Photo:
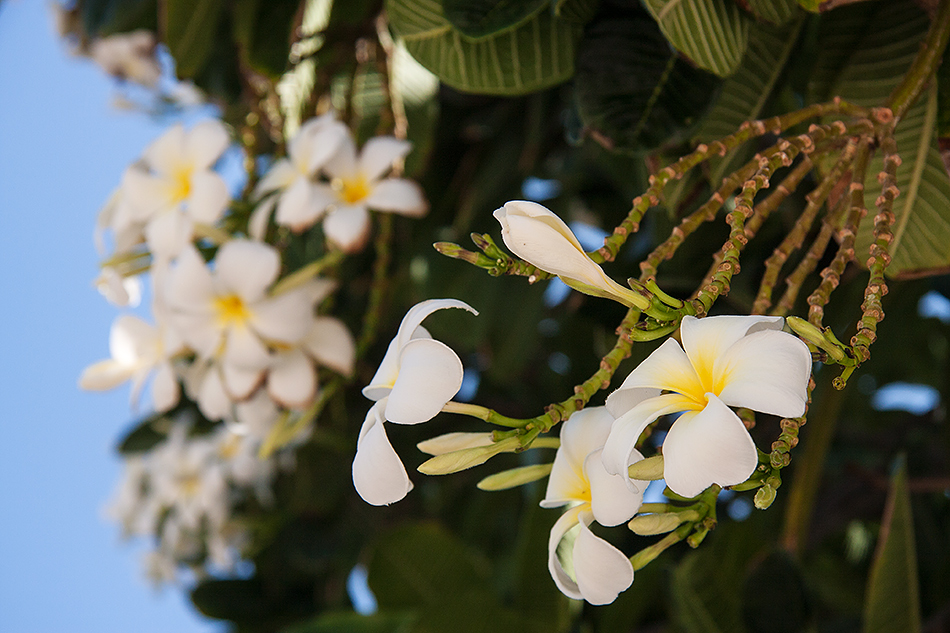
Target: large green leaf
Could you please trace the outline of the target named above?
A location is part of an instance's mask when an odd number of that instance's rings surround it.
[[[242,61],[256,71],[277,80],[287,67],[292,33],[296,25],[296,17],[300,4],[298,0],[236,0],[233,6],[234,16],[233,26],[234,38],[239,45]]]
[[[549,0],[442,0],[444,16],[461,34],[473,39],[478,39],[508,31],[528,21],[543,9],[549,6]]]
[[[363,615],[353,612],[339,612],[325,613],[312,620],[297,624],[282,631],[282,633],[407,633],[410,629],[413,619],[412,615],[405,613],[375,613],[371,615]]]
[[[575,45],[582,29],[575,23],[555,17],[551,11],[541,11],[533,18],[513,29],[477,40],[466,37],[445,18],[440,0],[387,0],[386,4],[391,26],[402,39],[412,56],[447,84],[461,91],[502,95],[516,95],[529,93],[563,82],[574,74]]]
[[[919,633],[921,627],[917,570],[917,561],[910,496],[907,484],[906,464],[901,460],[892,480],[878,544],[871,570],[864,613],[864,633]]]
[[[84,31],[91,37],[102,37],[117,33],[127,32],[142,28],[152,30],[156,30],[156,0],[85,0],[78,5]]]
[[[587,132],[592,134],[608,148],[621,150],[652,149],[662,144],[681,140],[688,127],[705,109],[720,82],[715,76],[694,68],[671,49],[656,24],[644,10],[636,9],[632,11],[603,13],[586,27],[584,38],[579,45],[575,86],[578,111]]]
[[[160,20],[163,27],[164,40],[176,62],[176,72],[180,78],[192,77],[201,71],[213,49],[224,4],[223,0],[161,0],[160,5]]]
[[[644,4],[656,20],[665,36],[674,47],[688,57],[700,67],[723,77],[731,75],[739,65],[748,43],[750,20],[738,7],[737,3],[730,0],[645,0]]]
[[[785,24],[799,12],[799,3],[795,0],[746,0],[749,10],[758,18],[777,25]]]
[[[751,36],[748,49],[737,71],[723,83],[719,95],[704,118],[696,135],[698,142],[709,142],[735,132],[744,121],[758,118],[771,94],[796,43],[802,22],[797,22],[786,27],[758,26]],[[725,158],[712,162],[710,181],[717,188],[721,183],[721,179],[740,165],[744,155],[740,152],[732,152]]]
[[[901,193],[894,204],[895,221],[890,251],[892,259],[888,274],[892,276],[921,274],[950,267],[950,179],[941,159],[936,134],[938,107],[936,87],[931,87],[907,113],[896,128],[897,147],[903,161],[897,172],[897,183]],[[928,17],[911,2],[875,4],[872,11],[863,7],[842,13],[839,19],[833,11],[827,19],[836,22],[828,28],[835,34],[834,46],[827,49],[828,60],[842,62],[836,73],[832,63],[822,62],[824,76],[838,75],[831,85],[830,93],[865,106],[883,105],[913,61],[928,24]],[[864,263],[872,239],[874,201],[881,189],[876,177],[884,165],[879,154],[870,162],[865,186],[871,213],[860,228],[856,248],[857,260]],[[842,53],[842,46],[852,46],[850,54]]]

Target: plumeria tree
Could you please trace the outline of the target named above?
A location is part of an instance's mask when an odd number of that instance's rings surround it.
[[[198,610],[242,632],[405,631],[941,631],[950,626],[950,433],[944,421],[948,391],[950,227],[950,64],[942,64],[950,35],[950,0],[501,0],[77,1],[56,7],[59,29],[74,51],[97,62],[146,115],[165,117],[172,123],[122,175],[93,224],[103,260],[97,286],[120,311],[108,335],[108,358],[89,364],[79,385],[97,391],[130,382],[136,419],[118,445],[128,467],[109,508],[124,534],[152,544],[144,566],[152,580],[187,591]],[[211,104],[218,115],[193,121],[194,103]]]

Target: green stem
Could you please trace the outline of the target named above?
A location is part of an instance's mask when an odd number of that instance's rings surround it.
[[[530,420],[515,419],[504,416],[491,409],[478,405],[449,401],[442,408],[443,412],[460,414],[476,418],[495,425],[514,428],[523,428]]]
[[[901,120],[911,106],[915,103],[932,79],[939,65],[950,36],[950,0],[942,0],[934,17],[920,49],[911,66],[901,82],[888,99],[887,105],[894,113],[895,123]]]

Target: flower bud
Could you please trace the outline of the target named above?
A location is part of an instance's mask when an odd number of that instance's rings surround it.
[[[630,478],[635,480],[648,481],[663,479],[664,467],[664,462],[662,454],[654,456],[638,461],[628,467],[628,473]]]
[[[773,487],[766,485],[760,488],[756,493],[754,497],[754,504],[757,509],[764,510],[771,506],[776,497],[776,491]]]
[[[808,343],[824,351],[835,360],[839,362],[845,361],[847,357],[844,351],[836,341],[829,340],[824,330],[798,317],[791,316],[786,318],[786,324],[800,337]]]
[[[684,520],[680,513],[672,512],[670,513],[644,514],[636,516],[628,522],[628,528],[635,533],[642,536],[648,536],[661,534],[669,532],[677,528]]]
[[[480,490],[491,491],[503,490],[515,487],[538,480],[550,474],[553,464],[538,464],[521,467],[503,471],[484,478],[476,485]]]
[[[417,448],[423,452],[435,456],[464,449],[489,446],[493,443],[491,432],[478,433],[470,432],[453,432],[431,438],[417,444]]]
[[[458,450],[438,455],[426,461],[417,468],[419,472],[429,475],[443,475],[461,471],[482,464],[495,455],[504,452],[513,452],[519,449],[521,445],[518,437],[511,437],[490,445]]]

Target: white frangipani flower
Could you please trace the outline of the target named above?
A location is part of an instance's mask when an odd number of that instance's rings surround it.
[[[614,419],[604,407],[592,407],[576,413],[563,423],[560,434],[561,444],[556,454],[542,507],[570,506],[552,528],[549,540],[549,570],[556,584],[565,595],[597,605],[610,603],[634,581],[634,571],[629,559],[617,548],[593,534],[588,525],[595,520],[603,526],[615,526],[632,518],[641,507],[644,487],[650,482],[639,482],[636,489],[629,488],[625,477],[609,474],[602,464],[601,451]],[[628,465],[643,458],[635,449],[627,457]],[[559,547],[566,538],[568,547]]]
[[[368,209],[395,213],[409,217],[420,217],[428,211],[427,203],[420,187],[412,181],[400,178],[383,178],[396,162],[409,153],[411,146],[408,142],[391,137],[377,137],[369,139],[358,156],[353,138],[347,136],[341,144],[339,150],[325,166],[324,171],[331,179],[330,186],[322,185],[333,200],[328,214],[323,223],[324,232],[331,243],[348,252],[361,250],[370,229]]]
[[[134,82],[150,88],[156,87],[161,76],[161,66],[155,54],[156,40],[154,33],[144,28],[127,33],[120,33],[93,40],[88,51],[90,58],[111,75],[117,78]]]
[[[354,485],[362,498],[372,505],[386,505],[402,499],[413,487],[401,461],[389,441],[384,428],[385,421],[401,424],[418,424],[432,419],[458,391],[462,384],[463,366],[457,354],[445,344],[433,339],[421,324],[426,317],[437,310],[449,308],[465,309],[477,315],[476,311],[464,302],[452,299],[427,300],[414,306],[405,316],[376,373],[368,386],[363,389],[363,395],[376,402],[367,415],[360,432],[352,470]]]
[[[496,210],[493,215],[501,224],[503,241],[514,254],[540,269],[559,276],[565,284],[583,293],[617,300],[625,305],[645,308],[649,303],[645,298],[611,279],[588,255],[570,228],[558,216],[542,205],[528,201],[509,201],[502,207]]]
[[[313,181],[318,171],[338,150],[349,134],[347,127],[336,120],[332,112],[307,121],[288,143],[288,156],[275,162],[255,188],[255,198],[273,191],[280,192],[261,203],[251,221],[251,237],[262,240],[272,208],[276,205],[276,222],[299,232],[311,226],[323,216],[328,206],[336,199],[325,186]]]
[[[99,391],[111,389],[128,380],[132,381],[131,402],[135,408],[142,387],[149,375],[154,373],[152,384],[152,400],[157,411],[166,411],[177,405],[180,396],[178,382],[172,363],[172,358],[184,349],[182,340],[174,329],[166,326],[160,319],[158,326],[154,326],[133,315],[122,315],[115,320],[110,331],[109,345],[111,358],[95,363],[84,370],[79,381],[80,388]]]
[[[616,419],[603,452],[603,463],[609,473],[626,475],[628,457],[644,429],[662,415],[682,412],[670,429],[663,443],[664,479],[671,490],[685,497],[693,497],[714,483],[724,487],[741,483],[750,477],[757,466],[757,450],[749,433],[737,415],[728,407],[742,407],[782,417],[799,417],[805,412],[812,359],[807,347],[799,338],[781,331],[784,322],[781,317],[751,316],[718,316],[699,319],[686,315],[681,324],[682,348],[674,339],[668,339],[629,375],[620,387],[608,397],[606,407]]]
[[[172,127],[146,149],[140,162],[128,168],[123,176],[122,189],[123,204],[128,204],[128,217],[116,217],[116,232],[127,225],[144,224],[144,237],[152,254],[159,258],[173,258],[193,239],[194,223],[213,224],[222,216],[229,202],[227,186],[223,179],[211,169],[231,142],[223,124],[215,119],[198,123],[188,132],[179,124]]]
[[[226,390],[234,398],[240,400],[250,395],[263,379],[264,372],[272,363],[271,346],[293,346],[300,342],[312,326],[313,293],[309,287],[302,286],[275,296],[267,293],[280,272],[280,256],[274,248],[263,243],[240,239],[227,242],[218,250],[213,271],[209,269],[196,249],[189,245],[182,252],[175,267],[168,275],[167,300],[172,320],[188,344],[203,359],[214,359],[220,366],[220,377]],[[217,373],[211,371],[203,380],[216,380]]]

